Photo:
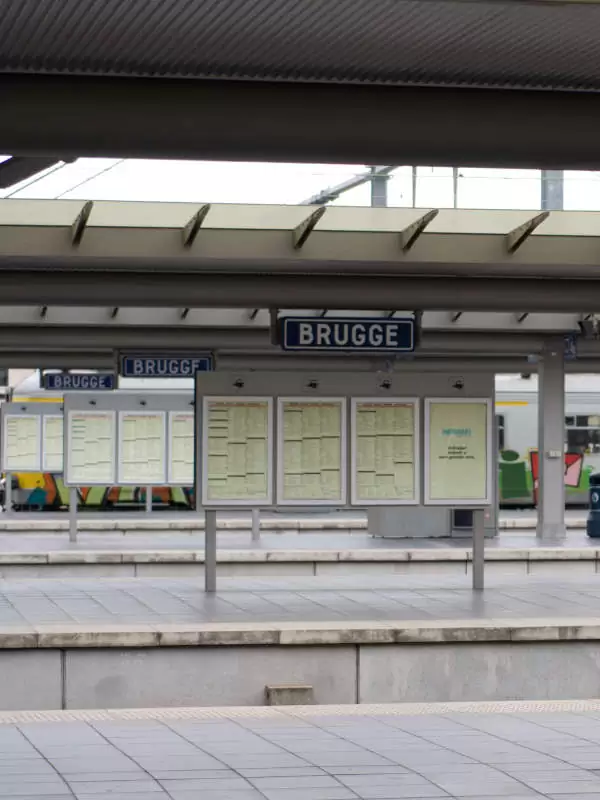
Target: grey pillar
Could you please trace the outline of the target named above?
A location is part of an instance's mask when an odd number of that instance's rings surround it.
[[[77,542],[77,517],[78,495],[76,487],[70,487],[69,492],[69,538],[70,542]]]
[[[5,475],[5,513],[10,516],[12,512],[12,474],[7,472]]]
[[[564,206],[564,174],[562,170],[541,170],[541,210],[562,210]]]
[[[258,542],[260,539],[260,509],[252,509],[251,513],[252,515],[252,527],[251,538],[253,542]]]
[[[473,512],[473,551],[472,556],[473,560],[472,569],[472,586],[474,590],[484,590],[485,545],[485,513],[484,509],[475,509]]]
[[[387,207],[387,184],[389,177],[386,175],[378,175],[374,172],[376,168],[372,167],[373,176],[371,178],[371,207]]]
[[[563,539],[566,535],[565,522],[564,453],[564,420],[565,408],[564,385],[565,372],[564,367],[564,344],[562,340],[545,348],[538,367],[538,444],[539,462],[538,517],[537,534],[539,538],[552,541]]]
[[[152,513],[152,495],[153,487],[147,485],[146,489],[145,502],[145,509],[147,513]]]
[[[217,549],[217,522],[215,510],[206,510],[205,515],[205,592],[212,593],[216,592]]]

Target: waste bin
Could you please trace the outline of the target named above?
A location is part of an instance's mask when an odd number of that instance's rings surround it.
[[[587,535],[592,538],[600,538],[600,473],[595,473],[589,476],[589,511],[586,525]]]

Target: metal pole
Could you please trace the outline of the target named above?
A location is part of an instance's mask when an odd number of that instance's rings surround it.
[[[217,547],[217,523],[215,510],[206,510],[205,515],[205,591],[208,593],[216,593]]]
[[[146,489],[145,505],[145,509],[147,513],[152,513],[152,500],[153,500],[152,496],[153,486],[147,486]]]
[[[7,472],[5,476],[5,511],[6,515],[12,515],[12,473]]]
[[[474,590],[484,590],[485,528],[484,509],[475,509],[473,512],[473,552],[472,556],[473,560],[472,571],[472,586]]]
[[[252,527],[251,538],[253,542],[258,542],[260,539],[260,509],[252,509],[251,513],[252,515]]]
[[[77,516],[78,496],[77,487],[70,487],[69,492],[69,541],[73,543],[77,541]]]
[[[413,165],[412,170],[412,204],[413,208],[416,208],[417,190],[417,167]]]
[[[452,168],[453,190],[453,208],[457,209],[458,205],[458,170],[457,166]]]

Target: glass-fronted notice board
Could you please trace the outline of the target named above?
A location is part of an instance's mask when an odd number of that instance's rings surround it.
[[[491,501],[492,470],[491,459],[491,399],[428,398],[425,402],[425,503],[443,505],[488,505]]]

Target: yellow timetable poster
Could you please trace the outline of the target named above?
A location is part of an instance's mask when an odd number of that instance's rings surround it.
[[[154,412],[138,413],[122,413],[120,417],[119,456],[119,483],[138,485],[162,485],[165,481],[166,451],[165,424],[165,414],[161,412]]]
[[[370,401],[356,401],[354,408],[354,502],[384,501],[402,501],[409,502],[415,499],[415,406],[413,402]]]
[[[189,412],[170,412],[170,448],[169,483],[187,486],[194,485],[194,467],[195,463],[194,450],[194,414]]]
[[[283,479],[279,487],[281,501],[343,502],[342,491],[342,454],[343,400],[281,400],[280,423],[280,471]]]
[[[74,486],[103,485],[112,486],[115,478],[114,462],[115,446],[115,412],[102,412],[72,411],[68,413],[69,435],[69,445],[67,479],[68,485]]]
[[[41,454],[41,417],[36,415],[17,415],[7,414],[4,418],[4,458],[3,469],[7,472],[16,472],[39,471]]]
[[[233,501],[240,503],[256,501],[267,502],[270,496],[269,419],[269,402],[263,399],[251,400],[216,399],[205,401],[204,427],[205,503]]]
[[[43,420],[43,454],[42,471],[49,473],[61,473],[63,469],[63,417],[58,415],[44,415]]]
[[[488,404],[482,401],[464,402],[438,402],[434,400],[429,403],[428,428],[428,499],[432,501],[486,501],[488,489]]]

